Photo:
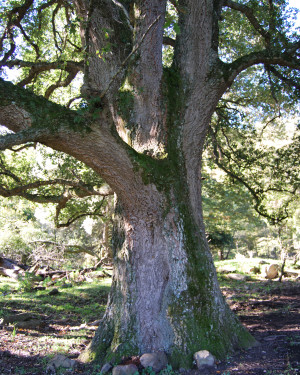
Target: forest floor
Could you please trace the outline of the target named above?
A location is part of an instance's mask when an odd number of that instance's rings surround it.
[[[99,283],[85,283],[69,289],[59,289],[59,294],[49,296],[49,290],[30,292],[21,291],[8,284],[6,279],[0,277],[0,318],[7,317],[13,314],[28,312],[33,315],[33,324],[16,324],[0,325],[0,375],[37,375],[46,374],[47,363],[57,353],[63,354],[75,360],[91,339],[96,328],[96,321],[105,309],[106,300],[109,289],[109,279],[103,279],[99,290]],[[256,280],[252,278],[248,281],[229,280],[224,276],[220,276],[220,282],[222,290],[231,308],[255,338],[259,344],[251,349],[239,352],[217,363],[217,368],[209,374],[232,375],[291,375],[300,374],[300,281],[291,281],[285,280],[281,283],[274,281]],[[100,365],[86,365],[78,362],[75,369],[66,373],[70,374],[95,375],[100,374]],[[184,372],[184,375],[200,375],[199,371],[195,369]],[[170,375],[175,372],[169,371]]]

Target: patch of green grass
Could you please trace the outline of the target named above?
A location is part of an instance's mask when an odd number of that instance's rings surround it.
[[[229,259],[221,261],[217,259],[214,263],[218,271],[225,269],[231,268],[236,270],[236,272],[243,273],[248,273],[250,268],[255,267],[260,267],[262,271],[266,265],[275,264],[281,266],[282,262],[279,260],[268,258],[253,258],[241,257],[239,258]],[[285,266],[285,271],[292,271],[297,272],[297,266],[293,265],[293,260],[287,260]],[[260,264],[261,260],[267,263],[265,264]]]
[[[1,276],[0,277],[0,297],[1,299],[1,295],[4,294],[14,291],[18,288],[19,284],[17,280],[11,279],[7,277]]]
[[[40,316],[45,322],[47,329],[40,331],[39,326],[35,331],[32,346],[33,352],[42,355],[46,355],[60,353],[65,354],[74,351],[77,353],[82,349],[82,344],[86,345],[93,335],[93,331],[84,327],[82,329],[72,330],[72,327],[77,327],[82,324],[98,320],[102,317],[106,307],[108,293],[110,289],[111,279],[107,278],[90,283],[84,283],[65,289],[58,286],[59,294],[51,296],[49,295],[50,289],[39,291],[26,291],[15,288],[19,283],[5,280],[0,280],[0,288],[7,290],[14,287],[14,293],[0,294],[0,318],[13,313],[18,313],[25,312],[30,313],[34,317]],[[9,339],[11,343],[19,335],[24,335],[24,330],[19,330],[16,328],[12,333]],[[30,329],[25,335],[32,335]]]
[[[60,293],[54,296],[50,296],[48,290],[34,292],[24,291],[19,291],[5,295],[0,295],[0,303],[6,307],[2,310],[2,315],[12,310],[25,311],[40,314],[50,315],[57,319],[64,314],[72,317],[77,321],[87,321],[99,319],[104,312],[107,300],[107,296],[110,288],[110,279],[105,279],[92,283],[86,283],[79,286],[75,286],[71,288],[65,289],[58,288]]]

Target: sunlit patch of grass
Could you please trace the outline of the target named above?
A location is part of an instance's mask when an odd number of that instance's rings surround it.
[[[0,300],[2,296],[17,289],[19,285],[18,281],[7,277],[1,276],[0,277]]]
[[[108,293],[110,289],[111,279],[109,278],[99,280],[95,280],[95,282],[78,284],[68,288],[62,288],[60,284],[54,286],[59,290],[59,294],[49,296],[50,288],[45,290],[28,292],[18,289],[18,283],[5,278],[1,278],[0,283],[0,288],[8,292],[0,295],[0,318],[16,313],[27,312],[41,319],[45,324],[45,329],[16,329],[14,338],[10,326],[4,334],[7,342],[14,346],[22,336],[22,348],[28,350],[31,356],[37,354],[49,358],[57,353],[78,355],[82,348],[86,346],[91,339],[94,333],[94,328],[86,324],[101,319],[106,307]]]
[[[224,261],[216,260],[214,263],[217,270],[221,272],[223,268],[224,269],[232,268],[236,270],[236,272],[245,273],[249,272],[249,269],[253,267],[260,267],[262,271],[265,266],[273,264],[281,265],[283,263],[279,260],[268,258],[249,258],[241,256],[242,257],[232,259],[222,260]],[[292,260],[287,260],[285,266],[285,270],[295,270],[297,273],[297,266],[294,265]],[[261,260],[267,263],[265,264],[260,264]]]
[[[107,278],[108,279],[98,280],[92,283],[85,283],[64,289],[58,287],[60,293],[51,297],[49,294],[50,289],[32,292],[23,292],[14,289],[14,292],[8,292],[4,294],[0,294],[0,301],[4,307],[2,314],[8,313],[12,310],[18,310],[18,312],[26,311],[35,314],[41,314],[50,315],[53,319],[58,319],[65,315],[76,321],[87,321],[100,319],[105,309],[107,301],[107,297],[110,287],[111,279]],[[10,282],[7,284],[5,279],[3,284],[0,280],[0,287],[7,289],[16,284]]]

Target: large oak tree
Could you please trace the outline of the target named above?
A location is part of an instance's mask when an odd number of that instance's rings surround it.
[[[227,306],[219,288],[215,270],[205,235],[201,203],[201,159],[207,133],[219,102],[241,72],[258,65],[257,74],[275,75],[290,90],[299,88],[299,55],[300,43],[295,34],[287,31],[287,21],[284,15],[285,1],[174,0],[169,3],[164,0],[48,0],[25,0],[21,1],[7,1],[2,11],[1,40],[2,68],[22,68],[21,80],[16,84],[0,79],[0,123],[12,132],[0,138],[0,150],[37,142],[72,156],[85,164],[106,181],[117,196],[113,244],[115,266],[112,287],[106,312],[94,339],[81,358],[109,358],[161,350],[168,352],[172,365],[184,367],[191,365],[192,353],[200,349],[208,349],[219,358],[234,349],[249,347],[254,341]],[[70,85],[79,73],[84,76],[80,94],[86,103],[78,109],[59,104],[63,100],[55,95],[56,90]],[[28,198],[34,198],[38,184],[25,187],[24,181],[8,171],[2,164],[2,175],[14,182],[23,193],[29,189]],[[80,181],[73,186],[88,195],[92,189]],[[2,195],[11,196],[13,190],[2,184]],[[167,47],[167,65],[163,65],[162,50]],[[48,183],[67,185],[72,183],[62,180]]]

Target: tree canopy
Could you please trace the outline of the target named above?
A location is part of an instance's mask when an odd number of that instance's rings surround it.
[[[241,74],[220,101],[211,124],[207,143],[214,162],[232,178],[245,186],[251,192],[257,212],[277,224],[289,216],[289,206],[298,198],[299,180],[298,167],[299,135],[291,126],[292,137],[283,129],[285,121],[298,116],[297,105],[299,97],[299,78],[297,74],[297,54],[291,59],[289,53],[295,53],[299,45],[297,31],[286,33],[296,15],[296,10],[287,8],[287,2],[268,2],[243,3],[225,2],[219,21],[218,49],[221,60],[228,64],[243,57],[266,48],[271,58],[271,49],[276,43],[277,52],[282,54],[279,65],[263,64],[249,68]],[[89,56],[82,45],[79,32],[80,18],[71,2],[35,1],[16,2],[6,1],[1,9],[1,24],[2,76],[8,74],[8,68],[15,72],[17,85],[75,110],[80,114],[73,122],[81,127],[81,114],[92,112],[92,116],[97,116],[97,100],[79,91]],[[39,170],[30,168],[34,161],[19,156],[1,158],[2,177],[0,194],[5,197],[17,195],[43,203],[57,203],[57,226],[67,225],[80,214],[97,214],[101,203],[96,207],[95,202],[88,208],[88,199],[81,203],[74,199],[95,196],[104,196],[112,192],[108,187],[98,190],[102,182],[90,169],[78,172],[81,167],[72,157],[49,151],[43,151],[45,158],[57,159],[56,164],[59,168],[50,168],[44,175],[40,164]],[[178,21],[179,3],[168,2],[165,18],[163,61],[166,67],[171,66],[176,37],[180,32]],[[101,50],[95,52],[103,61],[111,55],[110,29],[103,27],[104,43]],[[119,93],[120,110],[125,117],[129,115],[127,107],[133,99],[125,84]],[[133,2],[118,3],[130,22],[130,12]],[[72,210],[64,223],[58,221],[58,216],[66,206]],[[286,139],[285,145],[277,147],[275,138],[280,142],[281,136]],[[123,62],[138,51],[139,43],[134,51],[130,51]],[[275,145],[266,146],[266,142],[272,136]],[[37,147],[35,142],[26,145],[26,147]],[[18,147],[14,152],[21,151],[24,147]],[[282,53],[289,44],[290,50]],[[273,200],[278,201],[274,209]],[[255,63],[249,61],[249,67]]]

